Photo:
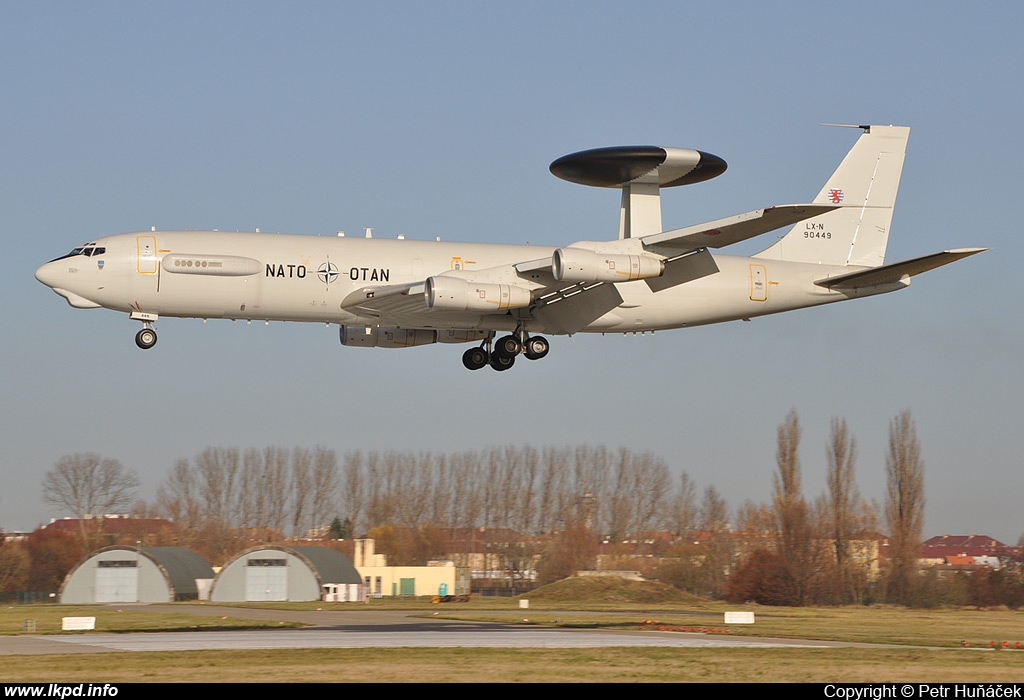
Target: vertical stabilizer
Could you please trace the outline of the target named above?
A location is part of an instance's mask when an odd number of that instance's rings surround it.
[[[875,267],[883,264],[892,216],[903,165],[910,128],[900,126],[864,126],[864,132],[814,199],[813,203],[842,204],[841,208],[798,223],[772,246],[754,257],[798,262]]]

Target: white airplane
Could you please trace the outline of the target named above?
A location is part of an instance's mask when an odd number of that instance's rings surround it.
[[[860,126],[862,135],[811,203],[769,207],[699,225],[662,231],[660,189],[702,181],[724,173],[727,164],[719,157],[696,150],[647,146],[603,148],[571,154],[551,163],[552,174],[575,183],[622,189],[618,239],[607,241],[581,241],[562,247],[423,241],[353,237],[200,231],[150,231],[101,237],[39,267],[34,276],[77,308],[106,308],[126,313],[144,325],[135,338],[140,349],[152,348],[158,339],[152,324],[161,316],[339,324],[343,346],[400,348],[436,343],[474,343],[462,356],[466,368],[509,369],[520,354],[534,361],[549,353],[547,334],[643,332],[738,320],[904,289],[912,276],[986,250],[978,247],[952,250],[885,265],[884,256],[910,128],[906,126]],[[792,227],[769,248],[751,257],[713,255],[711,251],[787,226]]]

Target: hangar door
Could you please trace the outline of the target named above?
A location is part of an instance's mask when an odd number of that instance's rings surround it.
[[[285,559],[253,559],[248,560],[245,569],[245,601],[287,601],[287,567]]]
[[[95,585],[97,603],[138,602],[138,570],[137,562],[133,560],[108,560],[97,562]]]

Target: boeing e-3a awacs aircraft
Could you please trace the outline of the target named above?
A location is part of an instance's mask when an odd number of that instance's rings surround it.
[[[574,153],[551,163],[552,174],[575,183],[622,189],[618,239],[606,241],[580,241],[561,247],[423,241],[325,236],[155,230],[101,237],[37,268],[36,277],[76,308],[106,308],[127,313],[144,326],[135,337],[139,348],[150,349],[158,340],[153,325],[160,316],[337,323],[345,346],[401,348],[441,342],[475,344],[462,355],[466,368],[507,370],[520,355],[535,361],[549,353],[549,341],[541,334],[562,335],[584,332],[643,332],[738,320],[898,290],[910,285],[911,276],[980,252],[982,247],[950,250],[887,265],[884,256],[910,129],[902,126],[860,126],[862,135],[811,203],[768,207],[703,224],[663,231],[659,189],[703,181],[724,173],[727,163],[717,156],[696,150],[645,146],[604,148]],[[714,250],[787,226],[792,228],[767,249],[751,257],[711,255]]]

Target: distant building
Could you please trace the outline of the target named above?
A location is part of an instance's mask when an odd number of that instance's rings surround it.
[[[366,600],[362,578],[349,559],[336,550],[321,546],[292,546],[267,544],[253,547],[237,555],[223,567],[214,580],[210,600],[216,602],[295,601],[329,600],[342,602]]]
[[[928,539],[921,546],[921,563],[926,566],[939,567],[954,570],[970,570],[984,567],[997,569],[1003,566],[1000,558],[1014,549],[987,535],[940,535]]]
[[[0,540],[5,543],[12,542],[23,541],[27,540],[29,533],[22,531],[9,531],[0,533]]]
[[[107,543],[113,544],[119,541],[123,544],[133,544],[137,541],[149,545],[172,542],[178,527],[171,521],[160,518],[138,518],[123,514],[109,514],[89,517],[82,519],[68,517],[52,520],[38,529],[43,530],[54,530],[68,533],[77,537],[84,528],[89,534],[98,534],[108,538]]]
[[[455,565],[453,561],[430,562],[427,566],[388,566],[385,555],[375,553],[375,543],[373,539],[355,539],[354,563],[363,581],[368,596],[375,597],[406,596],[468,596],[470,592],[469,569]]]
[[[456,568],[468,570],[470,578],[478,582],[485,581],[504,583],[535,580],[537,576],[536,569],[539,562],[541,545],[536,538],[531,538],[511,529],[475,527],[471,528],[452,528],[447,530],[448,546],[445,556]]]
[[[60,603],[157,603],[199,599],[214,577],[213,569],[201,556],[192,551],[176,547],[130,547],[117,545],[98,550],[76,566],[66,577],[60,591],[59,598]]]

